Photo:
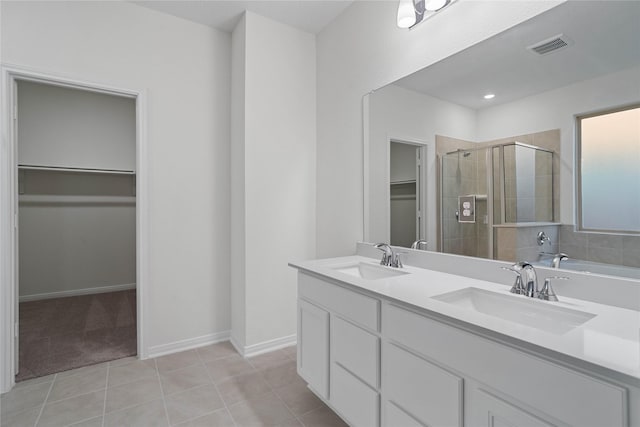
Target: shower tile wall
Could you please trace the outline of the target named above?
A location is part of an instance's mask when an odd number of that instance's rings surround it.
[[[475,147],[476,143],[468,141],[436,135],[436,156],[443,159],[443,163],[438,162],[438,168],[442,167],[445,171],[437,170],[438,188],[443,188],[447,190],[441,198],[437,198],[438,210],[443,214],[438,216],[438,229],[442,229],[445,238],[440,242],[440,250],[448,253],[464,255],[466,251],[470,255],[470,248],[475,247],[476,243],[471,241],[473,224],[461,224],[457,222],[455,215],[457,209],[458,195],[467,193],[460,193],[463,189],[468,190],[472,184],[473,171],[471,169],[471,159],[465,159],[460,155],[460,169],[458,174],[458,156],[446,156],[446,153],[459,149],[466,149]],[[463,240],[466,235],[466,241]]]
[[[565,253],[571,258],[595,262],[621,265],[632,267],[640,268],[640,236],[624,235],[615,235],[596,233],[575,233],[573,225],[561,225],[559,234],[560,244],[560,251]]]
[[[494,241],[496,259],[513,262],[520,261],[525,261],[534,262],[538,260],[540,252],[553,253],[557,253],[559,246],[559,225],[537,225],[535,226],[521,226],[515,227],[503,226],[495,227],[495,237]],[[540,246],[537,242],[537,234],[542,231],[552,240]]]
[[[487,200],[476,199],[476,224],[459,224],[454,216],[457,209],[458,195],[474,194],[487,195],[486,162],[484,150],[478,150],[466,158],[460,153],[460,174],[457,173],[458,155],[446,157],[446,153],[461,149],[470,149],[517,141],[545,148],[556,153],[553,157],[553,170],[560,171],[560,129],[552,130],[479,143],[436,135],[436,153],[439,158],[443,158],[443,166],[438,162],[437,178],[445,180],[442,183],[438,182],[438,188],[444,188],[450,191],[437,198],[438,208],[444,214],[437,217],[437,226],[444,231],[444,239],[440,242],[440,250],[448,253],[489,258],[488,241],[491,225],[484,223],[487,212]],[[533,248],[528,243],[518,246],[513,239],[507,239],[509,243],[501,249],[510,255],[507,260],[514,260],[517,250],[524,255],[534,253]],[[548,196],[541,188],[550,188],[539,181],[536,186],[542,190],[536,190],[536,221],[551,221],[551,219],[541,219],[545,217],[538,211],[548,209],[546,205],[538,200]],[[553,182],[553,196],[554,218],[559,218],[559,178]],[[551,180],[551,171],[544,173],[542,180]],[[500,241],[496,239],[494,243],[496,257]],[[528,239],[522,236],[520,241],[524,242]],[[553,239],[557,251],[557,239]],[[444,174],[438,169],[444,167]]]
[[[479,257],[488,257],[488,236],[486,186],[486,150],[477,150],[468,152],[467,157],[463,153],[446,155],[443,160],[444,176],[442,201],[444,209],[443,224],[444,230],[443,251],[450,253]],[[476,223],[459,223],[456,218],[455,213],[458,209],[458,199],[459,195],[476,195]]]

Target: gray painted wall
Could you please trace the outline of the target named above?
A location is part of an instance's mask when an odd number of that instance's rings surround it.
[[[18,164],[47,166],[101,169],[135,170],[135,118],[135,99],[24,81],[18,83]]]
[[[136,286],[135,176],[106,174],[21,170],[19,175],[19,294],[21,299],[34,299],[104,291],[112,287]],[[135,102],[131,99],[21,81],[18,86],[19,123],[18,146],[20,164],[67,167],[135,170]]]

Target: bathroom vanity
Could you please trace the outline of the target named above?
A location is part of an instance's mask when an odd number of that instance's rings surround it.
[[[298,271],[298,373],[307,382],[310,389],[352,426],[374,427],[467,426],[587,426],[610,427],[640,426],[640,312],[561,296],[559,302],[543,301],[509,293],[510,284],[500,284],[416,267],[394,268],[380,266],[378,259],[361,256],[291,263]]]

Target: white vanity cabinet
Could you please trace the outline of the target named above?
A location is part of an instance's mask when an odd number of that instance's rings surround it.
[[[315,277],[300,273],[298,288],[299,301],[298,320],[299,324],[298,335],[299,350],[298,372],[323,399],[351,425],[358,427],[379,427],[380,401],[379,391],[380,375],[380,348],[379,325],[380,300],[323,281]],[[323,332],[319,332],[319,327],[313,326],[319,318],[323,319]],[[323,357],[314,356],[311,351],[319,351]],[[328,382],[328,393],[326,391],[325,378]],[[312,336],[306,336],[307,331],[311,331]],[[310,371],[315,368],[320,375]],[[325,340],[324,331],[329,335]]]
[[[340,282],[301,272],[299,278],[298,371],[316,393],[352,426],[377,427],[421,427],[429,426],[474,427],[540,426],[621,427],[633,425],[638,408],[635,404],[629,408],[630,397],[638,397],[638,390],[576,369],[547,356],[543,357],[508,341],[487,335],[440,317],[431,317],[429,312],[396,302],[372,292],[360,292],[354,287],[342,286]]]

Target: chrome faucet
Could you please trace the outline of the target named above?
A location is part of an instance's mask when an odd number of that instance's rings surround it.
[[[553,277],[549,277],[545,279],[543,287],[540,291],[538,297],[540,299],[557,302],[558,298],[553,289],[551,285],[551,280],[568,280],[568,277],[561,277],[555,276]]]
[[[419,239],[419,240],[414,241],[411,246],[411,249],[421,249],[421,246],[424,246],[425,250],[427,247],[428,243],[429,242],[423,239]]]
[[[535,269],[530,263],[524,261],[516,263],[510,268],[502,267],[502,269],[514,272],[516,274],[516,278],[510,292],[517,294],[549,301],[559,301],[551,285],[551,280],[568,280],[568,277],[549,277],[545,279],[542,289],[538,289],[537,275]]]
[[[374,245],[375,248],[381,250],[383,253],[382,258],[380,264],[386,266],[397,268],[402,268],[403,265],[400,259],[400,253],[396,253],[391,246],[385,243],[379,243]]]
[[[554,255],[551,266],[556,269],[560,268],[561,261],[564,261],[568,259],[568,255],[564,253],[558,253]]]
[[[517,274],[516,282],[511,290],[512,293],[521,294],[534,298],[538,296],[539,292],[536,272],[533,266],[529,263],[525,261],[514,263],[510,270]]]
[[[549,236],[548,237],[544,231],[540,231],[538,234],[537,233],[536,240],[539,246],[541,246],[546,242],[547,242],[551,243],[551,239]]]

